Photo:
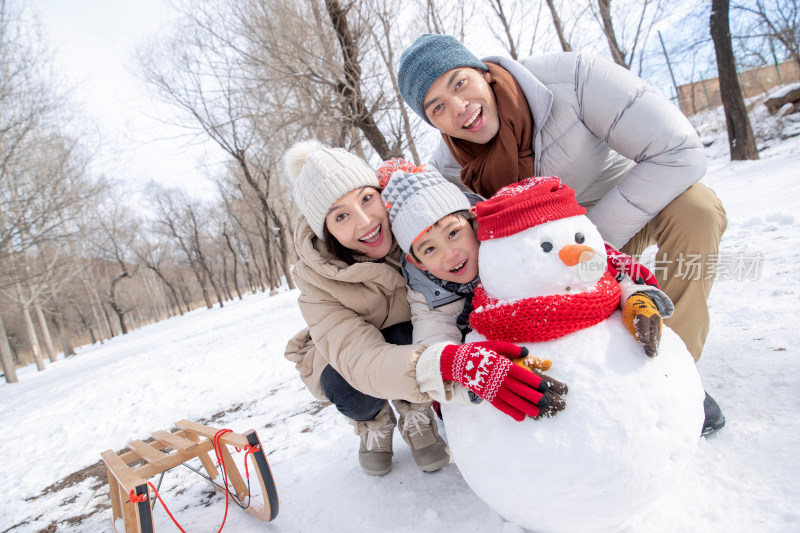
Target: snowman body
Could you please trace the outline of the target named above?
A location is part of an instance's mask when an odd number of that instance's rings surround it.
[[[658,355],[650,359],[623,324],[619,310],[595,325],[546,341],[523,343],[534,357],[553,361],[546,374],[569,385],[565,409],[553,417],[517,422],[484,401],[478,404],[457,400],[442,405],[449,446],[460,472],[476,494],[507,520],[532,531],[613,531],[654,503],[677,481],[696,450],[703,421],[703,388],[693,360],[677,334],[664,327]],[[483,241],[479,257],[481,281],[488,296],[512,308],[536,296],[591,292],[606,269],[603,241],[592,222],[581,215],[548,222],[506,237]],[[591,250],[576,263],[568,266],[563,259],[578,247]],[[487,339],[475,331],[465,339],[469,342]]]

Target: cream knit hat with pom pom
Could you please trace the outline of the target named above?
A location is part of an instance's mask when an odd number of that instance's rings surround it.
[[[380,185],[377,175],[364,160],[340,148],[331,148],[323,145],[316,140],[298,142],[284,155],[284,166],[286,174],[294,181],[293,198],[317,237],[323,239],[323,230],[327,213],[337,200],[349,192],[367,186],[380,190]]]

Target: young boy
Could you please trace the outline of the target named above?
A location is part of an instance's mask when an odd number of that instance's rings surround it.
[[[415,172],[406,166],[392,175],[381,193],[389,212],[392,231],[405,255],[402,270],[408,286],[407,297],[412,310],[413,342],[430,345],[441,342],[461,343],[468,330],[468,321],[474,288],[478,283],[478,251],[479,245],[470,210],[474,204],[484,199],[473,193],[465,193],[437,172]]]

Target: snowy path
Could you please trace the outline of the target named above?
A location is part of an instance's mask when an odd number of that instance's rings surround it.
[[[282,355],[286,339],[303,324],[292,291],[270,297],[254,295],[211,311],[202,310],[139,330],[101,345],[81,348],[77,356],[48,366],[43,373],[28,367],[19,371],[20,384],[0,386],[0,462],[6,485],[0,505],[0,532],[76,531],[110,532],[110,509],[92,512],[108,503],[107,486],[91,478],[62,490],[42,495],[44,488],[98,461],[101,451],[121,448],[131,439],[148,437],[152,430],[170,428],[179,418],[208,419],[227,411],[212,424],[240,431],[256,428],[265,447],[280,494],[280,514],[275,522],[266,526],[232,505],[224,530],[232,532],[349,532],[360,531],[425,532],[429,531],[478,532],[515,531],[472,494],[453,465],[431,475],[418,472],[407,448],[396,434],[394,470],[383,478],[368,477],[359,470],[355,456],[357,442],[349,425],[330,406],[321,410]],[[796,210],[800,202],[800,139],[793,139],[763,153],[761,161],[742,163],[712,160],[705,182],[716,190],[726,206],[730,222],[720,252],[744,270],[717,281],[711,298],[712,328],[699,368],[707,390],[719,401],[729,423],[719,434],[701,441],[697,454],[681,482],[656,507],[627,527],[626,532],[750,531],[800,532],[800,355],[797,319],[800,314],[800,283],[797,279],[800,245]],[[186,531],[216,533],[225,508],[222,497],[210,494],[207,484],[186,469],[176,469],[165,476],[162,493]],[[176,531],[160,506],[156,511],[156,531]],[[521,505],[547,505],[533,491],[519,496]],[[81,522],[69,524],[68,518],[89,515]]]

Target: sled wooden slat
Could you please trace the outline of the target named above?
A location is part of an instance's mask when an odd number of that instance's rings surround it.
[[[181,429],[173,433],[159,429],[152,433],[153,441],[134,440],[128,444],[130,451],[118,454],[110,450],[101,453],[107,472],[112,511],[112,530],[117,533],[154,533],[154,526],[151,502],[155,496],[149,489],[147,479],[195,458],[199,459],[211,479],[220,483],[218,470],[209,454],[214,448],[213,438],[220,430],[187,420],[182,420],[175,424]],[[228,475],[229,482],[241,502],[248,503],[246,510],[260,520],[267,522],[276,518],[278,511],[278,497],[271,471],[255,431],[251,430],[242,434],[227,432],[220,438],[220,453]],[[250,445],[248,456],[253,466],[250,470],[254,472],[260,486],[263,502],[251,501],[248,485],[231,455],[229,446],[243,449]],[[145,500],[134,503],[130,501],[131,493],[138,496],[146,496]],[[119,518],[124,523],[124,530],[118,530]],[[225,493],[224,487],[216,486],[217,490]]]
[[[214,437],[218,430],[214,428],[187,420],[181,420],[176,423],[177,427],[196,434],[213,440]],[[245,448],[248,444],[247,440],[242,435],[234,433],[226,433],[220,439],[223,443],[240,448]]]
[[[147,443],[140,440],[134,440],[129,443],[128,447],[147,462],[157,466],[166,463],[169,457],[168,455]]]
[[[153,437],[160,442],[176,450],[186,453],[190,453],[198,448],[198,444],[197,443],[166,431],[158,430],[152,433]]]

